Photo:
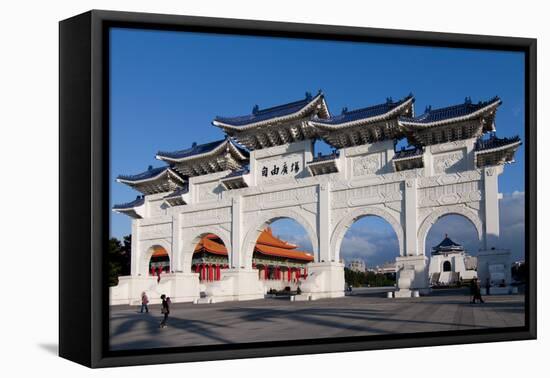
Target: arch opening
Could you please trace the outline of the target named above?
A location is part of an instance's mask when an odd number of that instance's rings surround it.
[[[146,255],[150,256],[148,263],[148,274],[151,276],[157,276],[159,280],[163,273],[169,273],[171,268],[170,256],[167,250],[162,246],[158,245],[154,245],[149,248]]]
[[[198,274],[200,282],[206,283],[221,280],[222,274],[224,270],[229,268],[229,253],[223,240],[216,233],[205,233],[194,239],[193,253],[191,261],[191,271]]]
[[[305,228],[296,221],[290,218],[279,218],[265,222],[255,241],[251,259],[251,268],[257,270],[258,278],[264,285],[267,291],[296,290],[300,282],[308,276],[308,264],[315,260],[313,252],[313,243]]]
[[[430,259],[429,270],[429,278],[430,286],[435,288],[440,287],[459,286],[469,282],[473,279],[477,277],[477,251],[481,248],[481,243],[479,231],[475,223],[467,216],[460,214],[450,213],[439,217],[429,229],[426,235],[424,245],[425,250]]]
[[[385,219],[376,215],[363,215],[356,218],[344,234],[339,248],[338,253],[345,265],[345,276],[346,284],[350,287],[369,286],[367,287],[393,286],[396,281],[395,259],[400,255],[400,242],[393,226]]]

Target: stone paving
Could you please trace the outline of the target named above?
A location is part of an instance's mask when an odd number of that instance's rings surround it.
[[[486,304],[470,304],[468,290],[438,290],[426,297],[399,299],[388,299],[383,296],[390,289],[358,289],[353,295],[337,299],[330,299],[307,302],[292,302],[283,298],[212,304],[173,304],[167,328],[159,329],[160,316],[160,305],[151,305],[149,313],[140,314],[138,307],[122,306],[111,306],[110,329],[112,350],[205,345],[232,343],[369,335],[523,326],[524,322],[524,295],[489,296],[485,297]]]

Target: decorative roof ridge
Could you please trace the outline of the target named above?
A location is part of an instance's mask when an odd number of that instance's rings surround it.
[[[412,93],[407,96],[399,100],[394,102],[391,97],[386,98],[386,102],[373,105],[355,109],[351,110],[351,111],[346,107],[342,110],[342,114],[348,115],[350,114],[354,114],[368,110],[380,107],[389,106],[391,105],[398,106],[410,99],[414,99],[414,95],[413,97]]]
[[[158,178],[166,173],[171,174],[180,181],[183,182],[184,180],[177,173],[172,170],[170,166],[166,166],[158,167],[154,168],[150,165],[147,171],[132,175],[121,175],[117,176],[116,181],[123,183],[129,183],[133,184],[141,182],[145,182],[153,180]]]
[[[160,160],[167,160],[171,162],[183,162],[181,161],[196,159],[206,155],[214,154],[228,144],[233,147],[235,152],[237,152],[240,158],[244,160],[249,158],[249,151],[230,137],[228,135],[223,139],[198,145],[195,141],[190,148],[174,151],[173,152],[161,151],[157,152],[156,158]]]
[[[320,100],[324,100],[324,95],[320,89],[317,95],[309,97],[308,92],[306,94],[306,98],[301,100],[296,101],[259,110],[256,104],[251,114],[229,117],[216,116],[212,122],[214,126],[225,128],[225,127],[237,130],[243,130],[264,124],[274,120],[290,118],[303,111],[310,106]],[[254,119],[254,117],[267,115],[275,112],[293,108],[300,106],[293,111],[286,114],[276,115],[263,119]]]
[[[468,118],[482,112],[489,107],[498,106],[503,103],[499,96],[495,96],[488,101],[480,101],[474,104],[468,96],[463,103],[432,109],[432,106],[427,106],[423,114],[415,117],[410,117],[400,116],[398,121],[402,124],[413,124],[426,125],[439,124],[447,122],[450,120]],[[436,119],[432,121],[426,121],[429,117],[436,115],[441,115],[441,119]],[[452,115],[452,113],[461,110],[464,110],[463,114]],[[451,113],[450,115],[445,115],[445,113]]]
[[[259,115],[290,107],[296,106],[301,104],[306,105],[312,101],[312,98],[307,98],[303,99],[284,104],[274,106],[267,108],[261,109],[257,108],[257,110],[252,114],[256,115]],[[234,117],[228,117],[231,118],[236,118]]]
[[[394,102],[391,98],[387,98],[386,102],[373,105],[348,111],[345,107],[341,114],[326,119],[322,119],[315,117],[307,123],[313,126],[317,126],[325,128],[338,128],[354,126],[366,122],[364,121],[373,122],[383,119],[399,111],[410,103],[414,103],[415,99],[412,93],[407,96],[399,100]],[[363,113],[368,113],[377,110],[386,110],[381,113],[377,113],[370,115],[365,115],[364,117],[355,119],[348,119]]]
[[[218,147],[221,144],[227,140],[227,138],[222,139],[214,141],[201,144],[198,144],[195,142],[192,143],[192,146],[184,149],[173,151],[158,151],[156,155],[165,157],[163,156],[169,157],[173,156],[192,152],[195,149],[214,146]]]

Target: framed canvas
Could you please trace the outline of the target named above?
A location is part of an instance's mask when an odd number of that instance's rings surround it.
[[[535,39],[103,11],[94,10],[60,22],[60,312],[59,355],[90,367],[149,364],[531,339],[536,338],[536,45]]]

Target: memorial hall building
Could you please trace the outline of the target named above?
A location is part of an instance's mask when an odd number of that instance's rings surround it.
[[[474,226],[479,247],[478,276],[483,280],[497,268],[509,269],[509,251],[500,244],[498,179],[521,145],[519,137],[497,137],[495,117],[502,100],[497,97],[476,103],[468,97],[461,103],[441,108],[427,107],[423,113],[416,113],[412,94],[396,101],[390,97],[378,104],[332,113],[323,93],[307,94],[300,100],[267,108],[253,107],[249,115],[213,117],[212,125],[221,130],[219,140],[205,143],[186,142],[179,151],[159,151],[155,156],[161,163],[140,173],[119,175],[116,182],[129,186],[140,194],[135,200],[114,206],[113,211],[127,215],[132,225],[131,275],[119,277],[118,285],[110,289],[110,304],[136,304],[144,290],[154,300],[164,293],[175,302],[215,302],[264,298],[270,288],[301,287],[295,300],[344,297],[344,266],[340,249],[345,233],[354,222],[365,216],[377,216],[389,223],[398,239],[399,255],[394,262],[398,285],[394,296],[408,297],[428,294],[430,290],[429,270],[431,253],[425,250],[427,232],[438,219],[449,214],[463,216]],[[272,222],[284,218],[292,219],[304,228],[311,242],[311,251],[300,251],[299,247],[275,237],[269,226]],[[320,140],[332,147],[332,152],[324,155],[315,152],[315,142]],[[409,144],[403,148],[396,147],[404,139]]]

